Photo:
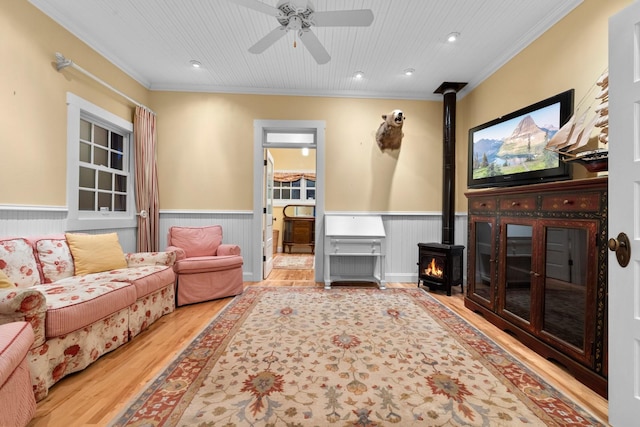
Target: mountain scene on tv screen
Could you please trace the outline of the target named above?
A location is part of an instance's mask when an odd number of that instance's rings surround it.
[[[473,179],[514,174],[556,167],[558,163],[558,154],[545,149],[547,143],[559,129],[553,125],[547,125],[539,126],[530,115],[526,115],[518,123],[510,135],[500,139],[489,139],[485,138],[474,142],[473,151]]]

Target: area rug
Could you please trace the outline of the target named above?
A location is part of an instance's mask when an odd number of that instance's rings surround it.
[[[602,424],[511,356],[486,336],[421,289],[295,288],[249,287],[242,295],[235,298],[121,414],[111,426],[376,426],[596,426]]]
[[[296,269],[300,270],[307,269],[313,269],[314,263],[314,256],[311,254],[305,254],[299,255],[289,254],[283,255],[281,254],[274,257],[273,268],[280,269]]]

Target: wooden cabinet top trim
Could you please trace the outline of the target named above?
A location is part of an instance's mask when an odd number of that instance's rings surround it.
[[[573,191],[596,190],[606,189],[608,185],[608,176],[591,178],[535,184],[521,186],[489,188],[487,189],[471,190],[464,193],[467,198],[498,196],[509,195],[519,195],[531,193],[537,193],[561,191]]]

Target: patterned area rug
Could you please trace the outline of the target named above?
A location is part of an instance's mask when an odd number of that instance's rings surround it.
[[[274,259],[273,268],[280,269],[312,269],[314,265],[314,256],[311,254],[293,255],[295,254],[278,254]]]
[[[112,425],[117,426],[392,426],[598,426],[599,422],[512,357],[480,332],[421,289],[343,289],[250,287],[240,296],[235,298],[167,368],[130,405]]]

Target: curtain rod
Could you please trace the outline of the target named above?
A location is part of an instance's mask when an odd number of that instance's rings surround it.
[[[71,60],[65,57],[61,53],[57,52],[55,53],[56,61],[56,68],[58,72],[62,71],[64,68],[71,67],[76,69],[112,91],[124,98],[135,105],[146,109],[155,114],[151,109],[142,104],[123,93],[91,73],[78,65]]]

